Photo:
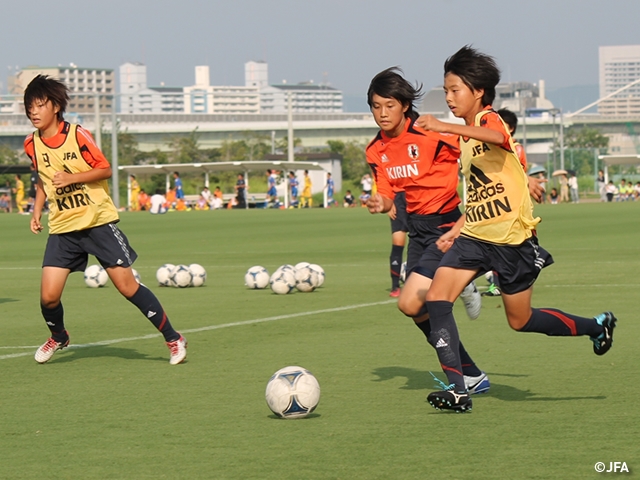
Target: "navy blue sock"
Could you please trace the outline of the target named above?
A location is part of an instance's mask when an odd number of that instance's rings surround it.
[[[603,327],[598,324],[594,318],[587,318],[565,313],[557,309],[545,308],[540,309],[532,309],[532,314],[528,322],[519,331],[542,333],[551,336],[579,336],[588,335],[591,337],[598,337],[603,331]]]
[[[453,303],[445,301],[427,301],[426,304],[429,312],[432,332],[430,336],[430,343],[435,348],[442,368],[450,384],[455,384],[455,392],[466,392],[462,370],[462,363],[460,357],[459,335],[453,314]]]
[[[48,308],[41,304],[41,311],[47,325],[51,333],[51,336],[56,342],[63,343],[67,341],[69,337],[64,325],[64,311],[61,301],[56,307]]]
[[[156,296],[146,287],[141,284],[135,294],[127,299],[139,309],[159,331],[163,334],[165,341],[170,342],[180,339],[180,334],[174,330],[165,312]]]
[[[404,246],[392,245],[392,248],[390,258],[390,268],[392,283],[392,290],[399,288],[400,275],[401,271],[402,262]]]
[[[462,367],[463,375],[471,376],[475,377],[481,375],[481,370],[477,366],[468,353],[464,347],[461,341],[459,343],[459,351]],[[430,344],[431,325],[429,319],[428,319],[415,325],[424,333],[427,340]]]

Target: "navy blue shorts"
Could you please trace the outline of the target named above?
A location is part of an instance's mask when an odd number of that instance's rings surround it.
[[[548,252],[538,245],[537,237],[533,236],[521,244],[516,246],[491,244],[467,237],[461,236],[455,240],[453,246],[446,252],[439,265],[468,270],[477,270],[479,275],[489,271],[497,271],[500,281],[500,289],[506,294],[515,294],[527,290],[536,280],[542,268],[553,264],[553,258]]]
[[[390,219],[391,225],[391,229],[392,233],[399,232],[408,232],[408,215],[406,209],[406,199],[405,192],[403,191],[395,194],[394,201],[396,212],[396,219]]]
[[[108,224],[84,230],[66,233],[49,235],[44,256],[43,267],[50,266],[68,269],[73,272],[86,270],[89,254],[95,256],[101,265],[105,268],[117,266],[127,267],[131,266],[138,256],[130,246],[127,238],[119,229],[115,223]]]
[[[408,214],[409,238],[409,243],[407,253],[407,276],[410,272],[414,272],[432,279],[444,254],[436,247],[436,242],[441,236],[452,228],[461,215],[459,208],[453,210],[443,215],[428,215]]]

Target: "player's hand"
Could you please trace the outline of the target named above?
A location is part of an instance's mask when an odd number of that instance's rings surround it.
[[[387,213],[387,214],[391,220],[395,220],[397,215],[397,213],[395,203],[394,203],[392,207]]]
[[[60,172],[56,172],[52,180],[53,185],[57,188],[62,188],[71,184],[74,183],[73,179],[73,175],[63,171],[58,171]]]
[[[436,132],[446,132],[446,123],[442,122],[437,119],[432,115],[422,115],[416,120],[415,124],[424,129]]]
[[[459,234],[459,232],[454,234],[453,230],[449,230],[449,231],[442,235],[436,242],[436,246],[441,252],[446,253],[450,249],[453,244],[455,239]]]
[[[30,229],[32,233],[36,234],[40,233],[43,229],[43,227],[40,222],[40,216],[38,215],[39,216],[32,215],[30,222]]]
[[[371,196],[366,202],[366,206],[368,209],[371,214],[377,213],[382,213],[384,207],[384,203],[381,194],[376,194]]]
[[[543,186],[544,180],[528,176],[527,175],[528,181],[529,192],[531,196],[537,203],[541,203],[542,199],[542,195],[545,191]]]

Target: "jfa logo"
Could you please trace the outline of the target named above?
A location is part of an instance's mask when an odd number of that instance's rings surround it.
[[[73,160],[77,160],[77,156],[76,156],[75,152],[64,152],[63,155],[63,161]]]
[[[415,144],[412,144],[408,145],[408,154],[410,158],[414,161],[417,161],[419,157],[419,150],[417,145]]]
[[[595,465],[595,470],[600,473],[604,472],[608,473],[612,473],[623,472],[630,473],[626,462],[609,462],[609,466],[608,470],[604,462],[597,462]]]

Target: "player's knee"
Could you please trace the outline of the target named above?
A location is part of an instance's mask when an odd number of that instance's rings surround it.
[[[421,305],[416,302],[407,299],[403,299],[401,294],[398,300],[398,304],[397,305],[399,310],[405,315],[412,318],[417,317],[420,313]]]
[[[529,320],[529,317],[520,316],[516,315],[508,315],[507,320],[510,327],[514,330],[519,332],[523,330]]]
[[[42,307],[48,309],[53,309],[59,305],[60,303],[60,298],[53,297],[49,296],[47,296],[43,294],[40,301]]]

